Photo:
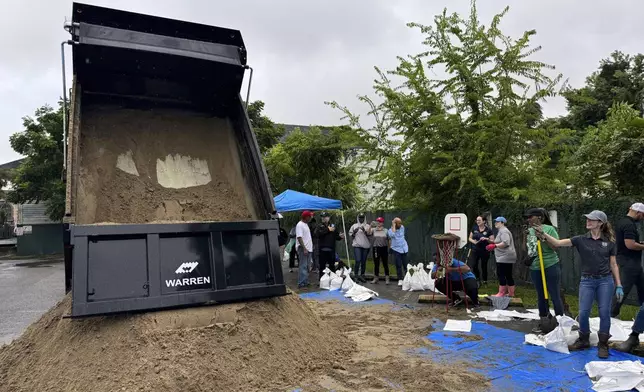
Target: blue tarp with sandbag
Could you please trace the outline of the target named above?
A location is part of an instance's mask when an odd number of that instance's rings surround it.
[[[565,354],[550,351],[542,347],[524,344],[524,333],[498,327],[482,322],[472,322],[472,331],[468,333],[443,331],[444,323],[435,319],[431,325],[436,329],[426,336],[433,344],[432,348],[424,347],[409,351],[409,355],[425,357],[433,361],[454,364],[446,367],[445,371],[458,373],[458,367],[472,363],[470,370],[481,373],[490,379],[491,391],[570,391],[575,392],[592,391],[592,382],[584,370],[586,363],[593,361],[602,361],[597,356],[597,348]],[[341,292],[304,293],[301,297],[311,300],[339,300],[349,305],[353,303],[350,299],[345,299]],[[603,361],[639,361],[639,357],[610,349],[610,358]],[[394,302],[384,299],[359,302],[359,306],[391,304],[394,311],[399,307]],[[467,336],[477,337],[470,341]]]

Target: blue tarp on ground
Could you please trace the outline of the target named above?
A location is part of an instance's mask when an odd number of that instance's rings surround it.
[[[275,205],[278,212],[283,212],[307,210],[333,210],[342,209],[342,202],[338,200],[329,199],[311,195],[304,193],[291,190],[286,190],[274,198]]]
[[[361,302],[355,302],[350,298],[345,298],[344,293],[338,290],[332,291],[328,291],[324,290],[324,291],[304,293],[299,295],[302,299],[306,299],[323,301],[328,300],[337,300],[348,304],[357,305],[382,305],[387,304],[392,305],[395,303],[390,300],[377,298],[373,298],[367,301]]]
[[[434,324],[436,330],[426,336],[440,349],[417,349],[413,354],[430,357],[434,361],[473,363],[480,367],[471,369],[486,375],[491,381],[493,391],[591,391],[592,383],[584,369],[586,363],[598,360],[596,348],[579,352],[574,352],[568,355],[549,351],[544,348],[524,344],[524,334],[514,331],[493,326],[485,323],[472,322],[472,331],[468,334],[442,331],[443,325],[440,321]],[[608,361],[640,360],[639,357],[611,350]],[[484,339],[477,341],[468,341],[465,335],[478,335]]]

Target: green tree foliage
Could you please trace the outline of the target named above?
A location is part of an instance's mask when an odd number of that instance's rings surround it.
[[[276,124],[268,117],[262,114],[265,106],[264,102],[260,101],[254,101],[249,104],[248,109],[248,115],[259,145],[262,156],[266,154],[270,148],[277,144],[284,134],[285,130],[283,126]]]
[[[25,156],[23,163],[16,169],[12,181],[13,189],[8,196],[8,200],[13,203],[47,202],[47,213],[52,220],[61,220],[64,214],[65,188],[62,180],[63,170],[63,117],[62,101],[56,110],[46,105],[36,110],[33,118],[28,116],[23,118],[23,124],[24,130],[13,134],[10,138],[10,143],[15,152]]]
[[[9,170],[0,169],[0,199],[4,199],[5,195],[3,190],[8,184],[10,180],[10,175]]]
[[[576,89],[570,89],[563,94],[567,101],[567,106],[569,111],[568,120],[574,129],[583,130],[589,126],[594,126],[606,119],[610,108],[616,103],[624,102],[631,105],[638,111],[640,115],[644,113],[644,55],[640,54],[633,56],[627,55],[619,51],[615,51],[609,57],[601,61],[598,70],[592,73],[586,80],[586,86]]]
[[[602,121],[595,127],[588,127],[582,140],[580,147],[572,158],[571,165],[575,173],[575,191],[578,198],[599,197],[639,196],[644,195],[641,184],[644,183],[644,120],[640,115],[639,111],[625,103],[613,105],[608,111],[607,119]]]
[[[562,83],[561,75],[546,76],[554,67],[532,59],[541,47],[530,47],[530,40],[536,31],[526,31],[518,40],[504,35],[498,27],[508,8],[493,18],[489,26],[482,25],[478,19],[476,3],[472,2],[471,12],[467,19],[445,12],[435,17],[433,25],[408,24],[424,33],[425,52],[400,58],[397,68],[386,73],[376,68],[378,76],[374,86],[376,98],[361,97],[369,106],[375,125],[364,131],[372,152],[366,156],[377,161],[373,174],[384,185],[380,195],[383,203],[390,207],[459,210],[473,210],[500,201],[551,201],[564,193],[566,185],[558,165],[551,164],[553,156],[566,155],[568,131],[542,125],[541,100],[557,94]],[[361,129],[360,118],[336,103],[330,104],[342,110],[353,127]]]
[[[342,200],[344,206],[348,208],[357,206],[361,200],[357,182],[357,175],[352,160],[355,150],[360,147],[359,138],[354,130],[348,127],[334,127],[323,131],[314,127],[305,133],[298,129],[288,135],[282,143],[277,144],[269,150],[264,159],[273,191],[276,195],[287,189],[295,190],[323,197]]]

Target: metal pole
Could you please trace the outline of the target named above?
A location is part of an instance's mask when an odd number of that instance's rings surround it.
[[[348,264],[350,269],[351,267],[349,251],[347,235],[345,223],[344,214],[343,210],[341,210],[341,213],[342,221],[345,244],[347,259]]]
[[[246,66],[250,71],[249,82],[247,92],[246,102],[245,107],[246,105],[246,110],[248,110],[249,101],[250,97],[251,86],[252,82],[253,74],[254,71],[252,67],[248,66]]]
[[[63,151],[64,155],[63,162],[63,168],[66,169],[67,153],[67,126],[68,120],[67,97],[66,77],[65,66],[65,55],[64,46],[69,42],[64,40],[61,44],[61,54],[62,72],[63,94]]]

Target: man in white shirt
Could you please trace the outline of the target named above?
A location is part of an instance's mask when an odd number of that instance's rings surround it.
[[[310,285],[308,280],[309,274],[309,266],[312,261],[313,243],[309,225],[309,223],[314,215],[311,211],[303,211],[301,215],[301,219],[296,226],[296,248],[299,260],[299,265],[298,288],[306,287]]]

